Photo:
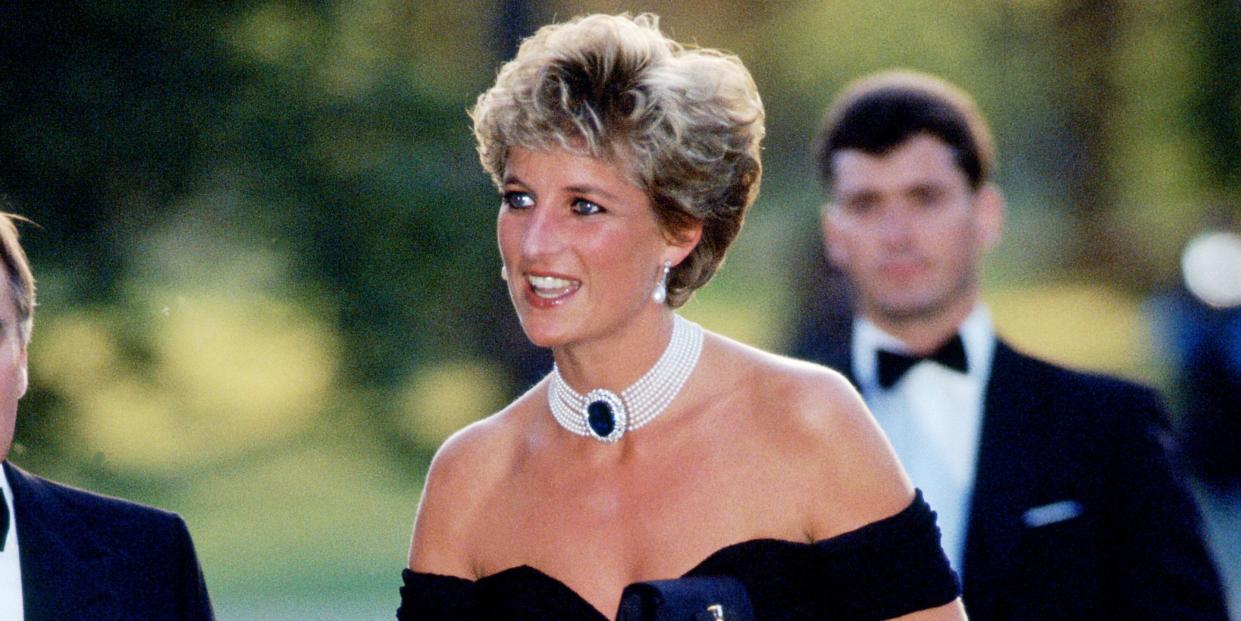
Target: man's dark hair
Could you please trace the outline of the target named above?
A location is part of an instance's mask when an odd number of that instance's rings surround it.
[[[959,88],[933,75],[901,70],[883,72],[864,77],[848,85],[829,108],[816,144],[816,155],[822,180],[830,187],[833,181],[832,156],[840,150],[858,150],[874,156],[882,156],[916,135],[928,134],[944,142],[954,153],[956,163],[966,176],[971,187],[976,190],[989,180],[994,170],[994,154],[990,131],[971,97]]]

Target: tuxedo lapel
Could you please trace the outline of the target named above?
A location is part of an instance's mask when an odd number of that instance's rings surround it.
[[[4,468],[14,495],[15,513],[18,530],[25,614],[27,621],[74,619],[115,619],[117,612],[110,592],[107,588],[107,550],[99,548],[95,542],[90,525],[84,522],[75,508],[65,504],[47,483],[13,466],[6,461]]]
[[[972,610],[992,609],[994,603],[1002,594],[998,592],[1010,567],[1009,562],[1022,534],[1022,512],[1029,507],[1034,490],[1037,464],[1034,453],[1040,441],[1036,421],[1040,408],[1042,386],[1023,357],[998,339],[986,392],[963,565],[964,595]]]

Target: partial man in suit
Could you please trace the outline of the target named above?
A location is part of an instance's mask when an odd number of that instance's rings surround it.
[[[0,370],[0,458],[3,470],[0,482],[0,620],[52,621],[149,620],[211,620],[214,614],[185,522],[176,514],[58,484],[23,471],[8,461],[19,401],[27,389],[27,346],[30,341],[35,303],[35,284],[11,214],[0,213]]]
[[[1202,541],[1199,513],[1187,488],[1174,473],[1162,444],[1164,411],[1154,391],[1118,379],[1073,371],[1024,355],[997,338],[987,309],[979,300],[979,262],[1000,238],[1005,202],[990,178],[993,167],[992,140],[970,96],[936,77],[908,72],[885,72],[852,83],[830,107],[819,141],[819,165],[832,197],[821,214],[827,254],[852,285],[855,315],[849,339],[803,338],[795,354],[833,367],[853,379],[914,481],[938,513],[945,550],[963,578],[964,601],[971,619],[1228,619],[1216,570]]]

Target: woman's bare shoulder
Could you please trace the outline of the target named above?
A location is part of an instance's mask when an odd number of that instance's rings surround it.
[[[768,405],[771,410],[792,418],[788,423],[795,426],[788,431],[795,433],[830,433],[832,427],[869,417],[856,391],[845,377],[833,370],[814,363],[772,353],[722,337],[716,336],[721,360],[720,367],[737,375],[728,382],[752,392],[751,396]]]
[[[794,467],[788,469],[803,494],[815,539],[826,538],[895,514],[907,507],[913,496],[913,490],[889,444],[853,385],[838,372],[816,364],[770,353],[752,347],[726,343],[739,359],[730,366],[743,369],[750,377],[738,383],[751,393],[746,400],[764,423],[760,426],[782,459]]]
[[[471,531],[492,494],[503,484],[504,478],[520,447],[522,420],[530,409],[529,394],[520,398],[501,411],[473,423],[451,435],[437,450],[429,466],[415,523],[410,553],[410,567],[417,570],[471,578],[472,570],[461,552],[472,538]]]
[[[441,444],[432,460],[428,477],[443,476],[454,481],[462,468],[471,472],[473,478],[484,473],[488,465],[496,463],[496,459],[478,459],[487,455],[499,456],[505,454],[510,446],[518,439],[517,429],[524,410],[522,400],[519,399],[498,412],[472,423],[452,434]]]

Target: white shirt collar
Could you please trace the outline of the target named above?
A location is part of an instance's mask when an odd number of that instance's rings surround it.
[[[911,348],[898,338],[888,333],[863,316],[857,315],[853,321],[852,356],[852,370],[860,388],[867,390],[877,388],[877,350],[884,349],[895,352],[909,352]],[[979,301],[958,328],[965,349],[969,368],[968,375],[977,379],[985,385],[990,373],[991,360],[995,349],[995,332],[988,308]]]
[[[8,513],[8,522],[9,526],[4,548],[0,554],[6,554],[14,544],[16,528],[15,511],[12,491],[7,480],[4,468],[0,465],[0,491],[3,495],[5,500],[4,504]]]
[[[0,619],[21,619],[23,615],[23,603],[19,547],[17,539],[18,527],[12,489],[9,485],[3,467],[0,467],[0,492],[4,495],[9,515],[9,528],[3,551],[0,551]]]
[[[852,344],[854,373],[863,396],[915,486],[919,487],[937,513],[942,535],[942,544],[954,567],[961,569],[982,415],[996,341],[989,313],[984,305],[978,303],[958,328],[966,353],[969,371],[964,374],[933,364],[917,364],[888,390],[880,388],[877,381],[876,352],[879,347],[899,352],[910,351],[904,343],[863,318],[855,319]]]

